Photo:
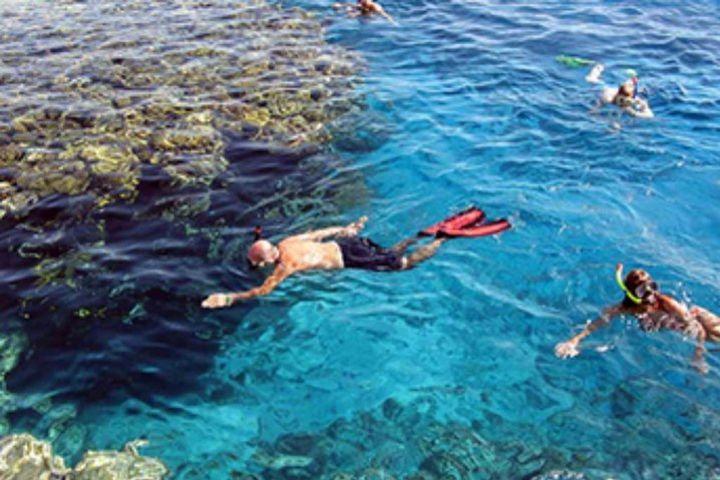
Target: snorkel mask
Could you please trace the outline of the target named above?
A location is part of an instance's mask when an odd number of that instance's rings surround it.
[[[628,77],[632,82],[634,86],[633,94],[633,98],[636,98],[638,94],[638,88],[639,78],[636,71],[633,69],[628,69],[624,71],[628,76]]]
[[[615,274],[616,281],[627,297],[629,299],[634,303],[638,305],[642,304],[644,299],[654,293],[658,291],[658,286],[656,282],[651,280],[648,280],[640,284],[636,287],[634,292],[631,292],[627,287],[623,279],[623,264],[618,263],[616,267],[616,276]]]
[[[640,305],[642,302],[642,300],[634,295],[626,286],[624,282],[622,274],[623,274],[623,264],[618,263],[616,267],[616,273],[615,277],[617,282],[621,289],[630,300],[634,303]]]

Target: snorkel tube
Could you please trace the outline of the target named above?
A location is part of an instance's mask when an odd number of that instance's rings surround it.
[[[642,304],[642,300],[636,296],[628,289],[623,280],[622,273],[623,275],[623,264],[619,262],[616,266],[616,273],[615,275],[616,281],[628,299],[629,299],[634,303],[638,305]]]
[[[587,59],[579,57],[561,54],[554,58],[559,63],[571,68],[579,68],[596,63],[594,60]]]
[[[636,71],[633,69],[626,69],[625,72],[633,83],[634,87],[633,94],[633,98],[637,98],[638,94],[638,88],[639,78]]]

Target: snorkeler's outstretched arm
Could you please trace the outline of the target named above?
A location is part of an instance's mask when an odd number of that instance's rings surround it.
[[[267,295],[275,289],[279,284],[294,272],[281,265],[280,264],[265,281],[262,285],[243,292],[231,293],[215,293],[207,297],[202,303],[202,307],[211,309],[228,307],[241,300],[246,300],[254,297]]]
[[[348,17],[356,17],[361,14],[358,10],[356,4],[350,3],[336,3],[332,5],[332,8],[336,10],[340,10],[344,9]]]
[[[310,241],[320,241],[326,238],[333,237],[341,237],[356,236],[364,227],[368,219],[365,215],[355,222],[343,227],[331,227],[308,232],[306,233],[289,237],[283,241],[301,240]]]
[[[379,15],[386,19],[394,25],[398,25],[397,21],[390,15],[380,6],[379,5],[379,9],[377,12]]]
[[[604,309],[601,316],[586,326],[581,332],[565,342],[558,343],[555,347],[555,355],[560,358],[569,358],[577,356],[579,353],[578,346],[583,339],[598,329],[608,325],[613,318],[618,315],[624,313],[625,309],[622,304],[618,304]]]

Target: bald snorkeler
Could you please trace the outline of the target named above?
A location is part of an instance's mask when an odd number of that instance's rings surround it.
[[[599,318],[586,326],[581,332],[567,341],[558,343],[555,348],[555,354],[560,358],[576,357],[579,353],[578,346],[582,340],[598,329],[609,324],[614,317],[622,315],[631,315],[637,318],[640,328],[646,332],[654,332],[662,330],[672,330],[696,341],[692,364],[700,373],[705,373],[709,370],[704,358],[705,341],[720,342],[720,317],[703,308],[695,306],[689,308],[668,295],[660,293],[658,285],[646,271],[640,269],[632,270],[623,281],[622,274],[622,263],[616,267],[616,281],[625,295],[620,303],[605,308]]]
[[[247,258],[252,267],[274,266],[274,270],[261,286],[243,292],[231,293],[215,293],[207,297],[202,303],[203,308],[217,308],[228,307],[239,301],[269,294],[284,280],[296,273],[314,270],[333,270],[352,268],[384,272],[401,271],[410,269],[433,256],[446,239],[460,237],[478,237],[500,233],[510,228],[510,223],[503,219],[485,223],[485,214],[478,208],[472,207],[428,228],[388,249],[382,247],[368,238],[358,236],[368,220],[366,216],[346,226],[331,227],[285,238],[276,245],[256,235],[256,240],[248,250]],[[417,248],[411,253],[406,253],[409,247],[418,241],[420,237],[434,237],[430,242]]]
[[[654,114],[646,100],[638,96],[638,88],[639,78],[634,70],[627,70],[628,78],[616,88],[610,87],[603,87],[600,95],[599,104],[600,106],[608,104],[614,105],[624,112],[638,118],[653,118]],[[585,78],[589,83],[601,83],[601,76],[604,70],[604,66],[598,63],[592,68],[590,72]]]
[[[335,3],[332,7],[337,10],[340,9],[344,9],[349,17],[354,17],[379,15],[395,25],[398,23],[385,11],[381,5],[373,0],[357,0],[357,3]]]

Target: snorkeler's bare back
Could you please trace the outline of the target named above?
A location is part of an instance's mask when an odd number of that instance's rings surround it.
[[[337,243],[332,241],[326,242],[322,242],[298,239],[294,237],[289,237],[281,242],[278,246],[280,253],[280,266],[292,273],[307,270],[324,270],[339,269],[344,267],[342,255],[341,251]]]
[[[321,241],[327,238],[356,236],[364,227],[368,219],[365,215],[357,221],[343,227],[330,227],[288,237],[280,242],[277,247],[278,257],[272,261],[277,262],[274,270],[262,285],[243,292],[225,293],[213,293],[202,302],[203,308],[218,308],[227,307],[238,301],[268,294],[287,278],[295,273],[310,270],[328,270],[344,268],[343,256],[339,245],[332,241]]]
[[[243,292],[229,293],[215,293],[206,298],[202,303],[203,308],[217,308],[228,307],[240,300],[244,300],[268,294],[287,278],[295,273],[312,270],[326,270],[339,269],[344,267],[342,255],[339,245],[333,241],[325,242],[303,239],[301,236],[287,238],[278,244],[279,259],[272,273],[262,285]]]
[[[704,333],[705,340],[716,342],[720,340],[720,318],[702,307],[694,306],[688,309],[684,304],[667,295],[658,294],[658,307],[647,309],[638,313],[634,313],[643,329],[648,330],[670,330],[677,331],[691,338],[698,338]]]

